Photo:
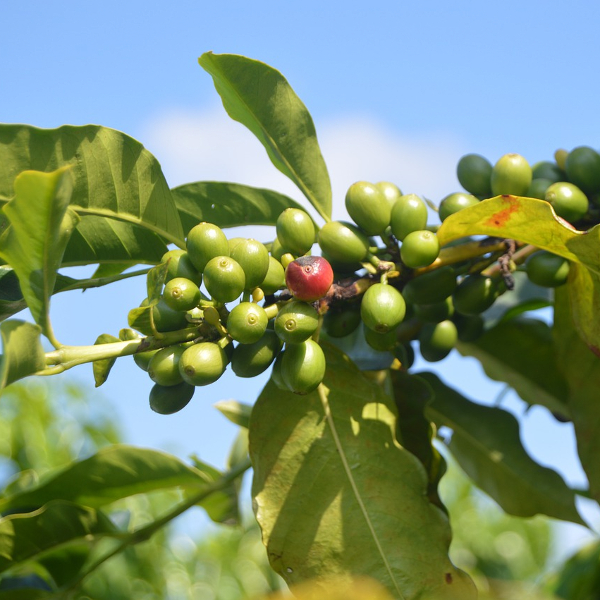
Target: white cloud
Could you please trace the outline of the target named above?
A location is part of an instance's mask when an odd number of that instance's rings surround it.
[[[347,218],[343,201],[346,189],[357,180],[377,181],[386,180],[396,183],[406,193],[413,192],[438,202],[444,196],[459,189],[455,174],[456,163],[465,150],[459,142],[444,134],[406,135],[392,130],[379,120],[364,115],[346,115],[333,121],[317,124],[320,145],[330,173],[334,196],[334,218]],[[171,186],[193,181],[204,180],[233,181],[250,185],[274,189],[301,201],[303,197],[295,186],[271,164],[263,147],[245,127],[229,118],[222,107],[216,105],[201,111],[172,110],[159,114],[147,124],[141,138],[160,161]]]

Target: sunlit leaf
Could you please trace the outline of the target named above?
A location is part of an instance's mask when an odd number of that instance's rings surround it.
[[[275,225],[279,214],[288,207],[303,208],[300,204],[288,197],[272,190],[252,187],[235,183],[202,181],[183,185],[171,190],[178,209],[186,236],[190,229],[199,223],[204,221],[212,223],[222,228],[250,225]]]
[[[313,120],[305,106],[280,72],[261,62],[241,56],[208,52],[200,56],[199,63],[213,78],[215,86],[230,117],[248,127],[264,146],[273,164],[296,184],[324,219],[331,218],[331,201],[332,195],[329,175],[318,144]]]
[[[46,368],[45,353],[40,340],[41,328],[31,323],[17,320],[8,320],[0,324],[0,333],[2,340],[2,354],[0,362],[0,390],[11,383]]]
[[[78,216],[69,208],[72,186],[70,173],[65,168],[51,173],[45,173],[26,171],[20,174],[15,181],[15,197],[3,209],[4,214],[10,220],[10,225],[0,238],[0,256],[11,265],[18,277],[21,291],[35,321],[41,326],[43,333],[53,340],[53,334],[49,318],[49,301],[54,289],[54,284],[66,245],[72,232],[78,221]]]
[[[252,410],[252,406],[235,400],[224,400],[218,402],[214,405],[227,419],[233,423],[242,427],[248,428]]]
[[[451,564],[447,556],[450,537],[449,524],[444,513],[426,499],[427,477],[420,461],[396,442],[396,413],[393,401],[359,371],[345,355],[327,344],[327,372],[321,396],[318,390],[304,397],[279,390],[272,381],[268,383],[254,406],[250,424],[250,453],[254,470],[253,493],[255,509],[272,567],[290,584],[312,579],[321,580],[338,576],[347,581],[353,576],[367,575],[379,581],[396,597],[405,599],[449,597],[467,600],[476,597],[475,588],[469,578]]]
[[[437,423],[451,428],[453,432],[449,447],[459,464],[476,485],[486,492],[508,513],[516,516],[527,517],[542,514],[555,518],[584,524],[575,507],[575,495],[558,473],[535,462],[527,453],[521,443],[518,421],[512,414],[498,408],[480,405],[470,401],[444,383],[433,373],[421,373],[420,376],[428,382],[434,391],[434,400],[427,406],[427,414]]]

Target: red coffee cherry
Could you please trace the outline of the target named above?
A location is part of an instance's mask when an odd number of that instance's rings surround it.
[[[311,256],[309,257],[301,257],[291,262],[286,269],[286,284],[291,293],[296,299],[311,302],[321,298],[326,295],[332,284],[334,276],[331,266],[327,260],[318,256]]]

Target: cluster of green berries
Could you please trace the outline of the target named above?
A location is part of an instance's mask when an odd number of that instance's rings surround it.
[[[325,356],[318,341],[321,330],[330,341],[348,337],[360,327],[366,343],[375,351],[391,353],[401,368],[409,368],[414,358],[412,342],[418,341],[421,356],[430,362],[445,358],[459,340],[472,342],[484,332],[482,315],[506,289],[504,274],[497,270],[486,275],[486,269],[496,258],[485,256],[450,265],[440,260],[440,245],[436,234],[437,226],[428,224],[429,211],[425,202],[414,194],[404,194],[394,183],[358,181],[349,187],[344,203],[352,221],[328,221],[318,230],[309,214],[298,208],[284,209],[276,222],[276,238],[267,246],[254,239],[228,238],[217,225],[202,222],[189,231],[185,249],[167,251],[158,267],[163,278],[160,294],[141,302],[148,319],[139,321],[139,308],[130,313],[130,327],[155,338],[172,331],[192,332],[182,342],[134,354],[135,361],[155,382],[149,397],[152,409],[165,415],[184,408],[197,388],[217,381],[229,365],[238,377],[255,377],[273,365],[272,379],[280,389],[300,394],[313,392],[325,375]],[[442,200],[439,207],[440,220],[497,193],[543,198],[552,204],[557,214],[575,223],[585,220],[600,191],[600,156],[590,148],[581,147],[568,154],[557,152],[557,163],[542,162],[531,168],[521,155],[504,155],[494,166],[477,154],[463,156],[456,167],[459,181],[469,193],[453,193]],[[570,263],[561,257],[542,251],[534,253],[523,267],[533,283],[553,288],[566,282]],[[311,255],[315,242],[321,255]]]

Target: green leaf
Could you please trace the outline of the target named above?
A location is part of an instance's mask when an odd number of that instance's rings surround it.
[[[35,488],[0,499],[0,512],[21,507],[37,508],[52,500],[59,499],[96,508],[132,495],[180,486],[197,488],[205,485],[213,480],[205,473],[184,463],[174,456],[162,452],[123,445],[114,445],[100,451],[89,458],[72,464],[57,473],[50,474]]]
[[[43,370],[46,366],[45,353],[40,340],[41,328],[33,324],[18,320],[9,320],[0,324],[0,333],[2,340],[3,353],[0,364],[0,389],[4,388],[13,382],[39,371]]]
[[[94,509],[59,500],[49,503],[36,511],[24,514],[15,514],[0,519],[0,572],[32,559],[46,552],[70,542],[84,538],[89,541],[102,536],[117,534],[117,530],[108,518],[101,512]]]
[[[95,387],[99,387],[106,381],[111,370],[116,361],[116,358],[111,358],[109,359],[105,359],[94,361],[92,366],[95,384]],[[95,341],[94,345],[117,342],[122,341],[117,337],[108,334],[101,334]]]
[[[168,263],[163,263],[151,269],[148,273],[146,278],[147,290],[147,298],[150,304],[154,304],[158,302],[161,297],[168,269]]]
[[[214,405],[228,420],[235,424],[245,428],[249,427],[250,418],[252,410],[252,406],[235,400],[225,400],[215,403]]]
[[[568,404],[576,435],[577,447],[582,466],[587,475],[592,496],[600,503],[600,463],[598,459],[600,455],[600,412],[598,408],[598,391],[600,387],[600,358],[595,354],[581,341],[573,324],[573,320],[569,308],[569,300],[565,289],[556,289],[553,335],[558,367],[568,384]]]
[[[26,171],[20,174],[15,181],[15,197],[3,209],[4,214],[10,220],[10,225],[0,238],[0,256],[12,266],[19,280],[20,288],[34,319],[41,327],[44,334],[54,343],[54,337],[49,318],[49,299],[53,292],[57,273],[68,240],[78,220],[77,215],[69,209],[72,187],[70,175],[64,168],[52,173],[45,173]]]
[[[518,421],[513,415],[501,409],[473,403],[445,384],[433,373],[420,373],[421,377],[427,381],[434,391],[434,399],[427,409],[427,415],[438,424],[451,428],[453,432],[449,448],[459,464],[476,485],[488,494],[508,513],[516,516],[529,517],[540,514],[584,525],[575,507],[575,494],[565,483],[558,473],[535,462],[527,453],[521,444]]]
[[[588,345],[600,353],[600,322],[594,317],[600,309],[600,254],[598,250],[600,243],[600,225],[595,226],[586,232],[577,231],[568,223],[556,215],[548,201],[505,195],[486,200],[452,215],[443,222],[437,233],[441,246],[467,235],[488,235],[510,238],[539,247],[564,257],[572,261],[568,284],[575,325],[581,336]]]
[[[459,342],[456,347],[463,356],[470,356],[479,360],[487,376],[496,381],[506,382],[516,391],[523,400],[531,405],[536,404],[542,405],[554,412],[569,417],[567,382],[559,370],[553,345],[551,328],[545,323],[539,320],[525,317],[519,317],[500,323],[488,330],[474,342],[468,343]]]
[[[435,426],[425,416],[426,405],[433,399],[433,392],[430,386],[423,380],[417,376],[395,370],[390,370],[394,398],[398,412],[397,427],[397,436],[403,447],[410,451],[421,461],[428,475],[428,483],[427,494],[430,502],[447,511],[438,494],[438,484],[446,469],[446,462],[432,443],[435,436]]]
[[[167,251],[167,247],[163,239],[157,234],[152,231],[113,219],[95,216],[83,216],[77,228],[74,232],[63,256],[62,266],[77,266],[98,263],[111,265],[116,264],[120,265],[124,262],[134,264],[155,264],[159,263],[163,254]]]
[[[200,222],[210,222],[222,228],[250,225],[275,225],[279,214],[288,207],[303,208],[299,203],[284,195],[268,189],[252,187],[235,183],[202,181],[183,185],[171,190],[175,202],[177,206],[185,234],[193,227]]]
[[[232,525],[236,525],[240,523],[239,504],[239,486],[235,481],[239,482],[241,478],[236,479],[238,480],[233,481],[223,489],[214,492],[200,502],[199,505],[206,511],[208,515],[214,522]],[[210,465],[202,461],[197,456],[192,456],[192,460],[196,469],[202,473],[208,483],[214,482],[219,480],[223,477],[223,473]],[[189,490],[188,495],[195,494],[198,490]]]
[[[262,143],[275,167],[292,180],[324,219],[329,220],[331,216],[332,198],[330,179],[317,140],[314,124],[309,112],[280,72],[261,62],[241,56],[208,52],[199,57],[199,63],[213,78],[216,89],[222,99],[224,107],[231,118],[245,125]]]
[[[572,600],[592,600],[600,596],[600,543],[594,542],[585,546],[570,557],[552,578],[551,588],[557,598]]]
[[[66,165],[71,166],[74,182],[72,205],[80,215],[94,215],[122,221],[133,227],[140,226],[157,234],[170,242],[183,245],[183,233],[176,207],[158,161],[136,140],[120,132],[104,127],[94,125],[78,126],[65,126],[55,129],[41,129],[25,125],[0,125],[0,163],[3,167],[0,177],[0,195],[9,198],[13,196],[13,181],[21,171],[30,169],[42,171],[50,171]]]
[[[427,597],[472,599],[476,597],[475,587],[467,576],[452,565],[448,558],[450,531],[446,515],[426,499],[427,477],[420,460],[398,444],[395,436],[396,416],[394,403],[378,386],[368,380],[343,353],[326,345],[327,371],[324,384],[319,390],[303,396],[281,391],[269,381],[253,408],[250,425],[250,454],[254,470],[253,493],[256,516],[261,526],[271,565],[290,584],[309,579],[323,580],[336,576],[348,580],[351,576],[367,575],[383,583],[396,598],[407,600]]]

